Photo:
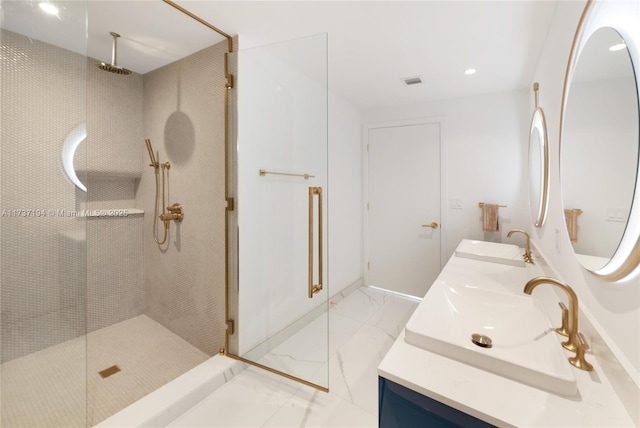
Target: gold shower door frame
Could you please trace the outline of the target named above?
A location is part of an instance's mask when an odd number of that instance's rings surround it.
[[[318,58],[324,69],[320,69],[319,79],[324,87],[324,94],[321,102],[324,106],[319,122],[324,129],[323,146],[319,148],[324,151],[324,171],[298,174],[284,171],[272,172],[261,169],[256,171],[256,176],[263,177],[268,174],[282,176],[301,177],[303,181],[316,180],[307,186],[308,203],[308,217],[304,220],[308,226],[306,240],[302,243],[308,250],[308,265],[305,269],[307,273],[305,278],[301,278],[301,294],[304,299],[314,299],[321,302],[316,305],[316,310],[300,318],[321,315],[326,320],[324,330],[316,339],[326,345],[327,350],[324,363],[324,385],[306,376],[284,371],[239,354],[239,326],[241,322],[239,304],[239,273],[238,186],[237,119],[237,95],[234,78],[238,52],[234,48],[233,38],[226,33],[170,0],[162,1],[228,39],[228,50],[224,58],[225,89],[224,96],[225,169],[225,197],[226,201],[225,228],[226,267],[225,274],[225,317],[227,325],[224,348],[220,348],[220,354],[227,356],[328,393],[328,307],[329,303],[328,288],[325,283],[327,269],[327,247],[326,243],[328,228],[326,224],[326,190],[328,179],[328,174],[326,162],[328,139],[327,123],[328,107],[326,34],[324,41],[324,58]],[[286,122],[291,118],[283,117],[281,121]],[[309,323],[303,320],[302,324]]]

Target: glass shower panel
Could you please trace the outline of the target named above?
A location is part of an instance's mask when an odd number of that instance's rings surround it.
[[[51,426],[86,427],[86,252],[85,219],[81,210],[87,193],[80,188],[85,179],[78,171],[84,170],[84,154],[74,151],[86,138],[86,1],[57,2],[58,13],[45,14],[35,2],[3,1],[0,43],[0,129],[0,304],[1,310],[0,345],[1,367],[0,426],[14,427]],[[58,47],[60,40],[68,40],[67,48]]]
[[[237,337],[230,341],[230,352],[272,370],[324,388],[328,388],[328,328],[327,245],[327,185],[328,179],[327,156],[327,40],[325,34],[239,51],[238,110],[238,200],[239,244]]]

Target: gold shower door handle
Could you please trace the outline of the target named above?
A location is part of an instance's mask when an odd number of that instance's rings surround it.
[[[308,274],[308,297],[311,298],[323,288],[323,220],[322,215],[323,211],[322,200],[322,187],[309,187],[309,217],[308,258],[309,271]],[[318,284],[314,284],[314,198],[317,194],[318,200]]]
[[[439,223],[433,222],[429,224],[423,224],[422,227],[436,229],[440,226],[437,224]]]

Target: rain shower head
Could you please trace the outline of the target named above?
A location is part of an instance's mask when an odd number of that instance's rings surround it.
[[[114,32],[109,32],[113,38],[112,59],[111,64],[107,64],[103,62],[97,65],[101,69],[116,74],[127,75],[131,74],[131,71],[125,68],[118,66],[116,58],[117,56],[117,38],[121,36]]]

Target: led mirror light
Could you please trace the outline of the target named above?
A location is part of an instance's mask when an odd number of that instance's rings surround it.
[[[74,159],[75,153],[79,145],[85,140],[87,135],[86,128],[86,123],[83,122],[71,131],[64,142],[62,150],[62,162],[64,171],[68,179],[76,186],[80,189],[86,192],[87,190],[86,186],[81,182],[76,173],[74,167]]]
[[[535,227],[542,227],[546,219],[548,204],[549,168],[548,138],[546,122],[543,109],[537,106],[531,119],[529,142],[529,195],[530,213]]]
[[[625,99],[632,109],[627,116],[627,122],[631,127],[625,128],[615,121],[608,129],[616,130],[627,129],[631,138],[623,140],[629,142],[631,150],[623,149],[633,168],[619,186],[608,188],[617,191],[628,185],[623,195],[631,199],[625,208],[628,215],[622,229],[621,236],[609,257],[596,256],[604,259],[604,265],[596,266],[590,263],[583,263],[583,267],[601,280],[613,282],[640,274],[640,174],[638,174],[638,125],[638,106],[640,74],[640,28],[637,24],[640,17],[640,2],[610,2],[588,1],[577,29],[566,71],[561,114],[561,133],[560,142],[562,167],[563,205],[579,207],[574,201],[568,201],[564,193],[565,187],[570,188],[568,181],[571,175],[567,174],[570,163],[564,164],[572,156],[567,156],[567,149],[572,147],[568,134],[572,129],[585,130],[582,126],[572,128],[570,122],[572,113],[583,109],[573,110],[567,106],[571,103],[570,92],[575,82],[580,82],[583,77],[577,74],[575,70],[582,71],[582,66],[578,67],[579,60],[591,45],[589,41],[597,34],[616,34],[618,41],[607,40],[600,50],[604,51],[605,46],[625,45],[627,65],[625,69],[632,88],[620,93],[633,96],[634,100]],[[593,186],[583,187],[583,192],[588,192],[590,197],[602,207],[602,198],[594,194]],[[581,98],[577,106],[591,105],[595,106],[606,105],[606,102],[599,101],[588,104]],[[613,178],[618,177],[623,170],[617,165],[611,176]],[[585,93],[599,95],[610,95],[610,91],[591,91]],[[584,138],[575,146],[579,150],[584,149]],[[605,146],[606,154],[611,155],[611,147]],[[596,240],[596,247],[598,251],[602,246],[601,242]],[[576,256],[585,254],[574,249]],[[624,141],[613,137],[612,141]],[[580,166],[584,170],[584,159]],[[618,206],[608,202],[609,206]],[[605,230],[601,227],[595,231]]]

